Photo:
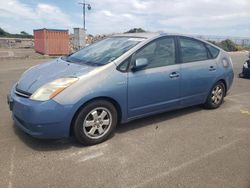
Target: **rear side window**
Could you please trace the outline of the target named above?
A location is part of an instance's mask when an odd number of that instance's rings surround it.
[[[216,58],[217,57],[219,53],[219,49],[216,48],[208,44],[206,44],[206,46],[210,52],[210,53],[212,57],[212,58]]]
[[[209,59],[208,56],[208,52],[204,44],[205,43],[200,42],[200,41],[187,38],[180,38],[180,45],[182,57],[182,62],[184,63],[197,61],[201,61]]]

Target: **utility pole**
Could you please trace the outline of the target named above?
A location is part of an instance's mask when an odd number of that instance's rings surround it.
[[[84,32],[86,30],[85,25],[85,14],[86,6],[88,10],[91,10],[91,5],[87,3],[85,3],[85,0],[83,0],[83,2],[78,4],[82,5],[83,9],[83,26]]]

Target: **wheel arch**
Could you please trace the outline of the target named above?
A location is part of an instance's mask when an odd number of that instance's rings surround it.
[[[222,82],[225,88],[225,91],[224,96],[226,96],[228,89],[227,91],[228,87],[226,81],[223,79],[218,80],[216,83],[221,82]]]
[[[206,96],[205,100],[204,98],[204,103],[206,101],[209,95],[213,88],[218,82],[222,82],[225,88],[224,98],[226,96],[227,92],[227,87],[228,89],[226,81],[223,79],[219,79],[215,82],[214,83],[209,90],[207,95]]]
[[[88,104],[94,101],[99,100],[104,100],[109,102],[114,105],[117,111],[118,117],[118,123],[120,123],[122,118],[122,112],[120,104],[114,99],[110,97],[102,96],[98,97],[95,97],[85,102],[81,105],[80,106],[76,111],[77,112],[75,112],[70,124],[70,130],[69,135],[72,136],[73,134],[73,128],[74,122],[79,112]]]

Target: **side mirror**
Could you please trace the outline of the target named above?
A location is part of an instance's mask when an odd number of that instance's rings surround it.
[[[132,71],[136,71],[142,69],[148,65],[148,60],[145,58],[138,58],[137,60],[136,58],[134,65],[132,69]]]

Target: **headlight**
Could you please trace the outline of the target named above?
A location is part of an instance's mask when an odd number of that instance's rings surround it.
[[[65,89],[74,83],[79,79],[77,78],[72,77],[70,78],[63,78],[55,80],[47,84],[46,84],[38,89],[31,95],[30,99],[40,101],[45,101],[51,99],[57,95]]]
[[[248,68],[248,62],[245,62],[243,66],[244,68]]]

